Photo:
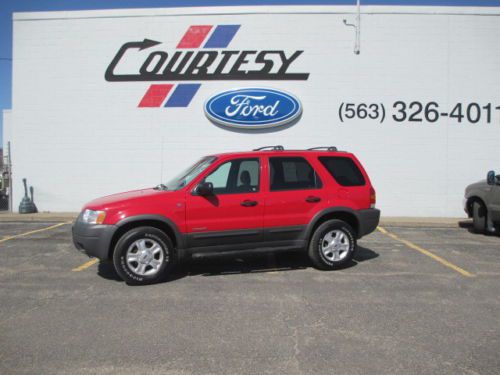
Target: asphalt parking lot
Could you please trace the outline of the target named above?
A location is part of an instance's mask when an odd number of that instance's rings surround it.
[[[499,374],[500,363],[500,237],[472,234],[467,228],[386,226],[360,241],[360,248],[355,262],[344,270],[327,272],[314,270],[301,254],[283,254],[252,258],[193,262],[182,265],[169,282],[145,287],[131,287],[118,280],[110,264],[91,261],[72,247],[69,224],[0,222],[0,374],[293,374]]]

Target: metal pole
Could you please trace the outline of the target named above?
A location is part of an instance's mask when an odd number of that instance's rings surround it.
[[[356,37],[354,53],[357,54],[361,53],[360,52],[360,0],[357,0],[357,7],[356,26]]]
[[[357,10],[356,19],[355,24],[348,23],[346,19],[343,19],[343,23],[347,26],[355,28],[355,40],[354,53],[357,55],[361,54],[360,53],[360,19],[361,21],[360,9],[361,3],[360,5],[360,0],[357,0],[356,6]]]

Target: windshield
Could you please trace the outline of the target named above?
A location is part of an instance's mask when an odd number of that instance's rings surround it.
[[[209,157],[205,157],[200,160],[193,165],[183,171],[166,183],[166,188],[169,190],[178,190],[182,188],[195,178],[201,173],[216,160],[216,157],[213,156]]]

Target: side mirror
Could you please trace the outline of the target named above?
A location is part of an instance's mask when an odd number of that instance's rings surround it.
[[[210,182],[202,182],[198,184],[194,190],[194,192],[196,195],[205,196],[213,195],[213,184]]]
[[[496,180],[496,176],[494,171],[489,171],[487,175],[487,184],[490,185],[495,185]]]

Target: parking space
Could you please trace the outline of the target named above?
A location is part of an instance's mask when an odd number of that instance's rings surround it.
[[[4,241],[9,238],[21,235],[30,234],[34,231],[42,231],[47,228],[51,228],[55,225],[60,226],[65,223],[57,223],[31,222],[8,222],[2,221],[0,224],[0,241]]]
[[[500,263],[500,259],[498,256],[500,249],[500,238],[497,236],[483,235],[479,235],[472,233],[469,227],[465,225],[465,228],[458,228],[454,230],[447,228],[433,228],[432,230],[423,232],[421,228],[410,228],[406,227],[394,228],[390,228],[391,232],[402,238],[417,244],[426,249],[475,275],[479,275],[486,276],[490,274],[494,275],[498,274]]]
[[[386,226],[360,241],[358,255],[350,266],[339,271],[324,272],[313,269],[304,255],[285,254],[186,263],[180,266],[168,282],[144,287],[130,287],[118,279],[110,264],[93,262],[73,248],[68,223],[2,223],[0,228],[0,266],[0,373],[66,374],[269,374],[496,374],[500,365],[498,354],[500,347],[500,237],[472,234],[467,228]],[[468,275],[459,272],[450,265],[465,271]],[[7,237],[28,233],[14,238]]]

